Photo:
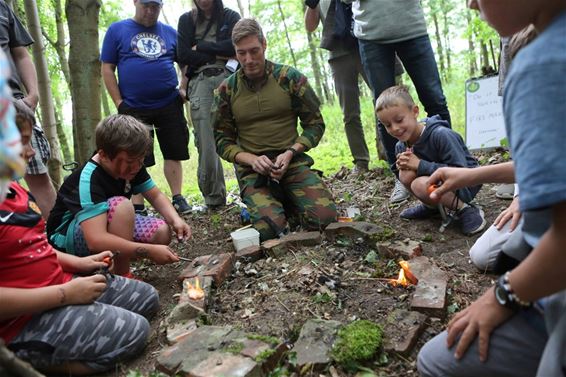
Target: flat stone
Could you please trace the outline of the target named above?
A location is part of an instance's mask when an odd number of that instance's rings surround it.
[[[434,264],[430,259],[424,256],[419,256],[414,258],[409,261],[409,265],[410,269],[413,273],[419,280],[424,279],[425,280],[429,278],[436,279],[448,279],[447,273]]]
[[[242,249],[236,253],[235,259],[244,263],[252,263],[260,259],[264,256],[264,252],[260,246],[256,245],[252,245]]]
[[[426,326],[426,321],[427,317],[425,314],[413,311],[408,312],[408,311],[401,309],[397,309],[388,315],[387,318],[383,333],[385,334],[384,345],[384,349],[387,351],[394,351],[404,356],[410,354],[420,335]]]
[[[319,245],[322,241],[322,234],[319,232],[313,231],[311,232],[300,232],[292,233],[285,235],[282,239],[283,242],[287,243],[287,245],[295,247],[306,246],[314,246]]]
[[[176,374],[182,364],[197,366],[201,361],[206,359],[209,353],[219,347],[223,339],[229,336],[233,329],[229,326],[222,327],[218,326],[201,326],[173,346],[163,349],[157,359],[157,369],[167,374],[172,375]]]
[[[327,366],[331,361],[330,353],[338,331],[342,324],[337,321],[329,321],[317,319],[310,319],[303,325],[298,339],[295,343],[293,350],[296,354],[297,358],[297,365],[299,370],[308,365],[315,369],[320,370]]]
[[[183,303],[188,302],[192,305],[196,307],[200,308],[205,312],[209,301],[211,297],[211,294],[213,279],[211,276],[205,276],[199,279],[199,283],[201,288],[204,292],[204,298],[197,300],[191,299],[188,294],[188,283],[194,286],[196,285],[196,279],[197,277],[189,279],[184,279],[182,285],[182,291],[179,299],[179,303]]]
[[[426,279],[419,281],[415,289],[411,303],[411,308],[418,311],[428,314],[432,316],[443,317],[445,314],[447,281],[439,279]]]
[[[328,225],[325,230],[325,235],[330,241],[334,241],[339,236],[355,237],[357,238],[361,237],[367,239],[382,232],[381,228],[375,224],[366,222],[348,222],[344,223],[336,222]]]
[[[171,345],[175,344],[182,340],[195,330],[197,329],[196,319],[192,319],[187,321],[181,322],[168,326],[166,330],[166,334],[167,344]]]
[[[204,314],[204,310],[200,306],[194,305],[190,302],[186,301],[180,303],[175,306],[166,319],[167,326],[173,326],[181,323],[185,323],[191,320],[198,318],[202,314]]]
[[[189,279],[198,276],[211,276],[216,287],[219,287],[231,272],[233,264],[233,254],[229,253],[224,254],[200,256],[194,259],[181,273],[179,277],[180,280]]]
[[[218,352],[213,352],[209,357],[190,369],[189,370],[181,369],[181,373],[185,376],[190,377],[261,377],[262,373],[261,366],[253,360],[244,356]]]
[[[261,248],[264,250],[267,255],[273,258],[277,258],[286,255],[288,250],[287,245],[282,239],[272,239],[266,241],[261,244]]]
[[[381,242],[376,243],[377,248],[380,254],[386,257],[395,259],[400,258],[407,260],[414,258],[418,256],[422,255],[422,246],[419,242],[407,239],[403,241]]]

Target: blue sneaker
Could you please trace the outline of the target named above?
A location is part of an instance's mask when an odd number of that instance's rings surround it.
[[[472,235],[482,231],[485,227],[487,223],[484,217],[484,214],[482,210],[476,207],[472,206],[467,206],[460,210],[457,215],[460,222],[461,230],[464,235]]]
[[[173,196],[172,200],[172,204],[173,206],[180,215],[187,214],[191,212],[191,208],[188,204],[186,200],[182,195],[178,194]]]
[[[414,220],[417,219],[425,219],[437,216],[440,214],[436,207],[430,207],[423,204],[419,204],[419,205],[405,209],[400,213],[400,217],[404,219]]]

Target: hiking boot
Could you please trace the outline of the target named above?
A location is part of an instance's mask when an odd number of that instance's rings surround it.
[[[484,217],[484,214],[482,210],[476,207],[468,205],[459,211],[457,215],[461,226],[461,230],[464,235],[472,235],[482,231],[485,227],[487,223]]]
[[[188,204],[186,200],[181,194],[178,194],[173,196],[172,200],[172,204],[176,210],[180,215],[187,214],[191,212],[191,208]]]
[[[398,203],[408,199],[410,197],[410,193],[401,182],[397,179],[396,178],[394,188],[389,199],[390,203]]]
[[[369,165],[367,161],[357,161],[351,171],[352,174],[356,176],[362,175],[368,172],[369,170]]]
[[[405,209],[400,213],[400,217],[404,219],[414,220],[419,219],[425,219],[437,216],[439,215],[439,210],[435,207],[430,207],[423,204],[419,204],[419,205]]]

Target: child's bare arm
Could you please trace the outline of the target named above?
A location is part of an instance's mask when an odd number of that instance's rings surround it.
[[[191,228],[178,214],[167,197],[156,187],[154,187],[142,194],[165,219],[168,224],[172,227],[179,240],[186,240],[190,238],[192,234]]]
[[[112,257],[112,252],[107,250],[100,253],[91,255],[86,257],[79,257],[74,255],[56,251],[58,260],[63,270],[72,273],[82,273],[86,274],[91,273],[108,265],[102,260],[106,257]]]
[[[106,278],[102,275],[95,275],[87,277],[78,277],[64,284],[31,289],[25,288],[16,288],[0,287],[0,316],[0,320],[4,320],[22,315],[38,313],[44,311],[66,305],[85,304],[91,303],[99,297],[106,287]]]

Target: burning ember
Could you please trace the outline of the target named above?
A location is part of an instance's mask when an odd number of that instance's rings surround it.
[[[200,286],[200,282],[198,277],[196,277],[195,279],[195,283],[194,287],[189,281],[186,282],[187,294],[190,299],[195,300],[199,300],[203,299],[205,294],[203,290]]]
[[[407,261],[400,261],[399,264],[401,266],[401,270],[399,271],[399,275],[397,279],[390,279],[388,282],[394,286],[402,285],[400,286],[406,287],[410,285],[417,285],[418,280],[410,270],[409,265]]]

